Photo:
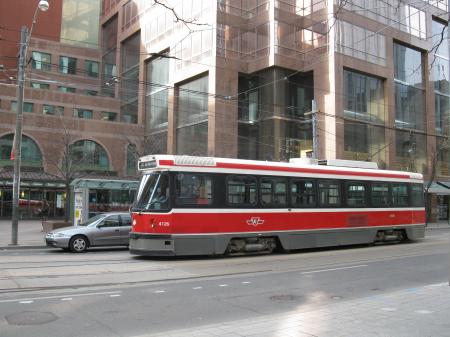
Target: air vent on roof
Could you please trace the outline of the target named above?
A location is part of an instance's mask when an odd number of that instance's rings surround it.
[[[289,163],[297,164],[302,165],[316,165],[318,164],[318,160],[317,159],[309,158],[290,158],[289,161]]]
[[[174,164],[177,165],[183,165],[202,166],[215,166],[215,162],[213,158],[207,157],[184,156],[183,156],[175,156],[174,159]]]
[[[319,165],[333,166],[344,167],[358,168],[369,169],[378,169],[378,166],[376,162],[358,161],[347,160],[333,159],[329,159],[327,160],[319,160]]]

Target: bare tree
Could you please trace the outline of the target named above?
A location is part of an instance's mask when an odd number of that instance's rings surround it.
[[[436,148],[433,152],[430,157],[431,161],[431,165],[429,173],[429,177],[428,181],[425,186],[424,191],[425,198],[426,218],[426,224],[428,224],[430,215],[429,213],[431,208],[431,195],[428,193],[431,187],[436,178],[437,174],[437,168],[440,156],[445,151],[449,149],[449,137],[442,137],[436,144]]]
[[[86,176],[88,172],[85,169],[87,164],[85,159],[82,155],[81,157],[74,151],[73,144],[75,140],[75,135],[71,133],[64,121],[62,117],[60,119],[61,133],[58,141],[52,141],[49,147],[51,155],[47,156],[46,160],[49,166],[54,169],[59,177],[63,180],[66,197],[65,204],[65,221],[70,221],[70,216],[69,212],[71,203],[70,196],[70,184],[77,178],[81,178]]]

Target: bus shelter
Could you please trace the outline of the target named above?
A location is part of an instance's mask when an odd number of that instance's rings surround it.
[[[72,208],[72,219],[75,226],[91,217],[104,212],[121,211],[128,211],[135,198],[139,180],[121,180],[99,179],[89,179],[77,178],[71,184],[71,190],[73,203]]]

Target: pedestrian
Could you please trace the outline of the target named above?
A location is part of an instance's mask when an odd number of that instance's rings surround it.
[[[42,202],[42,207],[41,212],[42,220],[45,221],[47,220],[49,212],[49,204],[47,200],[45,198]]]

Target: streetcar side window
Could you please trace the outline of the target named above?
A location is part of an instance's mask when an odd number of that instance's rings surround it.
[[[411,187],[411,192],[410,196],[411,196],[410,200],[411,202],[411,206],[416,207],[423,207],[424,205],[424,196],[423,185],[421,184],[413,184],[409,187]]]
[[[202,174],[178,173],[176,176],[176,181],[175,188],[176,192],[175,199],[177,205],[184,206],[188,205],[191,206],[207,206],[212,204],[212,180],[211,176]]]
[[[367,203],[366,202],[366,187],[364,183],[360,182],[347,182],[346,185],[346,198],[347,206],[352,207],[365,207]]]
[[[389,184],[385,183],[372,183],[371,186],[371,203],[373,207],[388,207],[390,203],[389,190]]]
[[[408,206],[409,202],[408,201],[408,188],[407,184],[392,184],[392,194],[393,206],[399,207],[403,207]]]
[[[314,207],[316,203],[315,184],[314,180],[292,180],[290,185],[291,197],[291,207]]]
[[[262,206],[283,207],[287,206],[287,183],[285,179],[266,178],[262,178],[260,182],[260,198]]]
[[[255,177],[245,176],[228,176],[226,182],[227,203],[232,206],[239,206],[243,207],[247,206],[255,206],[257,202],[257,183]]]
[[[318,183],[319,206],[324,207],[336,207],[341,204],[340,185],[339,181],[327,180],[320,180]]]

